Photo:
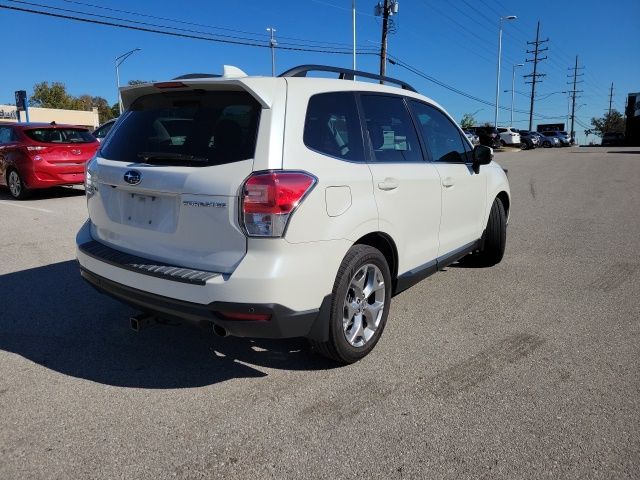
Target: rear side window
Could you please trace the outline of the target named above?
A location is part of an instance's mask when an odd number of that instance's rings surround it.
[[[12,141],[12,130],[10,127],[4,126],[0,126],[0,144],[8,143]]]
[[[90,143],[95,141],[95,139],[87,130],[81,129],[59,128],[39,128],[37,129],[25,130],[25,134],[32,140],[43,143],[65,144],[74,143]]]
[[[441,112],[432,106],[416,101],[411,101],[412,108],[420,124],[422,135],[433,160],[440,162],[465,162],[467,157],[467,151],[461,135],[457,127]]]
[[[424,160],[416,131],[411,118],[401,97],[365,94],[361,96],[362,105],[369,139],[373,154],[372,160],[378,162],[420,162]]]
[[[169,165],[208,166],[228,163],[253,158],[261,109],[257,101],[247,92],[194,90],[179,92],[166,92],[148,95],[138,98],[122,116],[116,128],[111,131],[101,148],[100,155],[104,158],[117,161]]]
[[[306,146],[321,153],[341,159],[352,161],[364,161],[362,133],[355,100],[354,94],[350,92],[334,92],[314,95],[310,98],[306,115],[303,139]]]

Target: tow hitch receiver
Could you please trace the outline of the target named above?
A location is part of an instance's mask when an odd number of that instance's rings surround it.
[[[158,323],[157,317],[144,313],[142,313],[135,316],[130,317],[130,325],[133,330],[137,332],[143,329],[154,325]]]

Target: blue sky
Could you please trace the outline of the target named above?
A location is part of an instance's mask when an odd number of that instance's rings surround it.
[[[559,92],[568,90],[568,75],[577,55],[584,74],[579,89],[584,91],[577,100],[577,120],[587,126],[592,116],[601,116],[608,107],[608,88],[614,82],[614,107],[622,112],[627,93],[640,91],[640,63],[637,56],[640,43],[640,2],[636,0],[616,0],[605,4],[591,0],[545,4],[529,1],[487,0],[400,0],[398,16],[394,16],[395,33],[389,37],[389,52],[405,62],[451,86],[493,103],[495,96],[498,18],[507,15],[518,15],[518,19],[504,24],[501,91],[511,89],[512,64],[525,61],[526,40],[534,40],[537,20],[541,21],[541,39],[549,38],[547,59],[539,64],[539,72],[547,74],[537,88],[536,113],[566,121],[567,96]],[[123,84],[132,79],[164,80],[187,72],[220,72],[222,64],[234,64],[250,74],[267,75],[271,74],[270,49],[171,37],[0,9],[5,50],[12,38],[19,47],[0,75],[0,103],[11,103],[15,89],[31,91],[34,83],[41,81],[62,81],[73,95],[88,93],[116,101],[114,58],[135,47],[142,49],[120,67]],[[242,38],[268,45],[267,26],[274,26],[280,44],[324,44],[337,49],[348,49],[351,42],[351,0],[275,0],[270,2],[254,0],[215,2],[200,0],[177,2],[139,0],[135,2],[120,0],[31,0],[23,2],[0,0],[0,5],[45,10],[41,5],[96,14],[103,18],[108,16],[187,30]],[[421,92],[440,102],[458,121],[465,112],[475,112],[479,121],[493,121],[493,108],[464,97],[421,78],[397,66],[389,65],[387,74],[410,82]],[[379,47],[381,20],[373,15],[374,1],[356,0],[358,46],[365,51]],[[277,50],[276,72],[305,62],[351,67],[350,55]],[[530,85],[525,85],[522,75],[531,72],[531,62],[516,70],[515,108],[528,111]],[[377,72],[379,59],[374,55],[358,55],[358,69]],[[527,128],[528,114],[514,113],[514,126]],[[511,93],[501,92],[500,105],[511,107]],[[500,111],[500,124],[509,124],[509,111]],[[115,9],[155,16],[163,19],[132,15]],[[552,123],[557,120],[534,119],[534,123]],[[583,140],[582,127],[576,126],[579,138]],[[62,14],[81,16],[58,10]]]

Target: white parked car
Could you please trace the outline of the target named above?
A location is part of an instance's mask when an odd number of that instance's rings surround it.
[[[398,87],[376,83],[383,77],[331,67],[302,66],[274,78],[245,76],[239,69],[226,67],[223,77],[188,78],[124,88],[121,93],[126,110],[89,165],[86,180],[89,219],[77,234],[77,256],[83,277],[98,289],[143,311],[131,324],[138,329],[158,318],[180,319],[213,328],[215,334],[273,338],[308,337],[320,353],[345,364],[356,361],[372,350],[384,329],[393,295],[467,255],[475,264],[489,266],[503,259],[510,202],[509,185],[504,170],[493,161],[491,148],[471,145],[459,127],[439,105],[400,81],[384,78]],[[339,72],[344,79],[304,78],[309,70]],[[355,73],[359,79],[371,77],[377,82],[349,81]]]
[[[498,130],[500,137],[500,141],[503,146],[510,145],[520,145],[521,141],[520,134],[514,128],[510,127],[499,127]]]

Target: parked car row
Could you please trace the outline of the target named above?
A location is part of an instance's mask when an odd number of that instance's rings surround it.
[[[494,148],[509,146],[519,147],[523,150],[528,150],[540,147],[547,148],[566,146],[571,146],[571,140],[569,134],[565,131],[550,131],[540,132],[524,130],[511,127],[500,127],[496,128],[490,125],[469,127],[464,130],[467,137],[474,145],[480,144]]]
[[[26,199],[33,190],[65,185],[83,184],[85,177],[85,165],[95,154],[101,142],[107,135],[117,119],[111,119],[92,132],[88,128],[72,125],[49,123],[34,123],[4,124],[0,125],[0,185],[7,186],[11,196],[17,199]]]

